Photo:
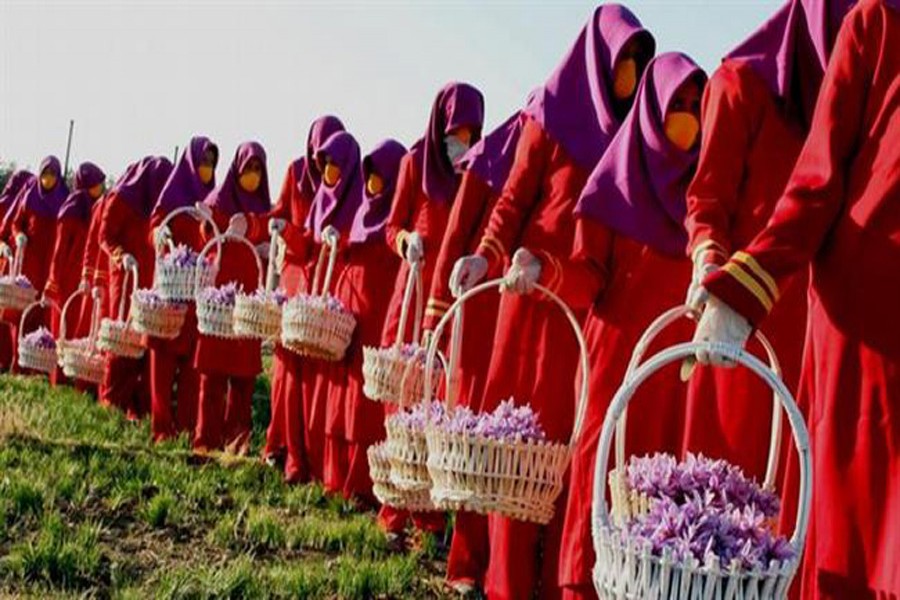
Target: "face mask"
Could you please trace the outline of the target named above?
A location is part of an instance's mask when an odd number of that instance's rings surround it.
[[[373,173],[368,178],[366,185],[366,190],[369,196],[373,197],[376,196],[382,192],[384,188],[384,182],[380,176]]]
[[[700,129],[700,125],[698,120],[693,114],[685,112],[671,112],[666,117],[664,125],[665,135],[675,146],[684,151],[690,150],[696,142]]]
[[[213,167],[208,165],[202,165],[197,168],[197,173],[200,180],[204,185],[208,184],[212,181],[214,173]]]
[[[326,185],[330,187],[334,187],[340,179],[341,173],[341,169],[336,165],[332,163],[327,163],[323,171],[323,180]]]
[[[456,166],[459,161],[468,150],[469,149],[468,145],[459,140],[456,136],[450,135],[445,137],[445,145],[448,157],[453,165]]]
[[[620,100],[624,100],[630,98],[634,93],[637,83],[637,62],[633,59],[626,59],[618,62],[615,66],[614,75],[613,92],[616,98]]]
[[[245,191],[249,193],[253,193],[259,188],[261,181],[261,174],[258,172],[253,172],[249,171],[242,174],[239,179],[240,186]]]
[[[94,200],[99,199],[103,192],[103,183],[93,186],[88,189],[88,195]]]
[[[49,191],[53,189],[57,182],[57,178],[53,173],[49,173],[41,175],[40,179],[42,187],[45,191]]]

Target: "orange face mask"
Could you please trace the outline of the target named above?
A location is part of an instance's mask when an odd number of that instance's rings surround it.
[[[103,193],[103,185],[104,184],[100,183],[88,189],[88,195],[94,200],[99,199]]]
[[[696,116],[691,113],[685,112],[672,112],[666,115],[664,126],[665,136],[678,148],[684,151],[690,150],[695,144],[699,134],[700,128],[700,123]]]
[[[637,64],[634,59],[630,58],[616,62],[614,70],[613,93],[617,99],[622,100],[628,99],[633,95],[637,85]]]
[[[336,165],[329,162],[326,165],[323,171],[323,180],[326,185],[330,187],[334,187],[340,179],[341,175],[341,169]]]
[[[46,173],[41,175],[40,180],[42,188],[46,191],[52,190],[55,186],[57,182],[57,176],[51,173]]]
[[[200,165],[197,169],[197,173],[200,180],[204,185],[208,184],[212,181],[214,173],[213,167],[209,165]]]
[[[372,173],[368,178],[366,184],[366,190],[369,196],[375,197],[382,192],[384,188],[384,181],[379,175]]]
[[[249,193],[253,193],[259,188],[261,181],[261,175],[259,172],[249,171],[242,174],[239,179],[240,186],[245,191]]]

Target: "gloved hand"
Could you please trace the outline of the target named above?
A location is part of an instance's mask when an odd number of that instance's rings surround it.
[[[687,292],[685,304],[697,315],[701,313],[709,298],[709,294],[702,286],[702,282],[706,277],[720,268],[717,264],[706,261],[707,252],[699,252],[694,260],[692,279]]]
[[[519,248],[515,253],[512,260],[511,265],[504,278],[504,281],[501,289],[504,291],[522,294],[527,294],[532,292],[540,277],[542,265],[540,261],[529,251],[525,248]]]
[[[246,216],[242,213],[236,213],[231,216],[228,227],[226,232],[233,235],[243,237],[245,236],[248,228],[248,222]]]
[[[26,234],[20,232],[15,235],[15,239],[17,248],[20,248],[27,244],[28,240]]]
[[[91,288],[91,284],[89,280],[85,278],[81,279],[78,286],[78,290],[82,292],[86,292],[90,290]]]
[[[201,217],[208,220],[212,220],[213,217],[211,208],[203,202],[198,202],[193,206],[198,212]]]
[[[283,232],[287,224],[285,219],[277,218],[270,218],[268,225],[268,231],[270,235],[274,233],[279,233]]]
[[[269,259],[270,247],[270,242],[263,242],[255,246],[256,252],[259,257],[264,261],[266,261]]]
[[[122,256],[122,265],[123,269],[128,270],[137,269],[138,265],[137,261],[134,256],[128,253],[124,253]]]
[[[714,296],[710,296],[694,335],[694,341],[710,342],[743,348],[752,333],[752,326],[745,318],[725,303]],[[713,350],[703,349],[696,352],[696,358],[700,363],[731,367],[735,366],[734,362],[721,354]]]
[[[340,234],[336,228],[330,225],[328,225],[321,231],[322,241],[330,245],[336,245],[340,238]]]
[[[449,284],[451,292],[454,296],[459,297],[477,284],[484,278],[488,271],[489,265],[486,259],[477,255],[465,256],[457,260],[451,273]]]
[[[158,247],[165,245],[168,241],[172,239],[172,233],[170,229],[166,226],[159,226],[154,231],[154,245]]]
[[[12,259],[13,253],[9,245],[4,242],[0,242],[0,256],[3,256],[9,259]]]
[[[405,252],[407,262],[411,264],[420,262],[424,256],[424,244],[420,235],[415,231],[409,233],[406,239],[406,248]]]

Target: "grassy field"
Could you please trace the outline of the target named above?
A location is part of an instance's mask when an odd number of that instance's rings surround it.
[[[2,376],[0,380],[0,596],[120,598],[442,598],[441,565],[427,540],[420,551],[392,555],[370,512],[359,512],[344,500],[327,497],[318,486],[284,486],[278,472],[251,460],[199,464],[190,457],[185,440],[151,446],[146,424],[137,427],[72,390],[50,388],[40,380]],[[255,448],[261,438],[268,393],[262,380],[256,398]]]

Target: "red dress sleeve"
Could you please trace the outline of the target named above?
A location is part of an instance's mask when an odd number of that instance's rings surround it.
[[[409,152],[404,157],[399,168],[398,181],[393,200],[390,214],[387,221],[385,230],[387,243],[401,258],[405,258],[405,242],[414,217],[417,199],[420,195],[421,181],[413,152]]]
[[[502,265],[517,245],[532,208],[542,195],[541,185],[544,180],[549,158],[546,150],[550,145],[542,128],[531,118],[525,122],[517,147],[513,165],[502,192],[492,213],[486,230],[479,247],[477,253],[488,260],[493,268]]]
[[[92,209],[83,258],[81,278],[89,281],[93,283],[94,280],[99,251],[99,236],[100,226],[106,202],[106,198],[100,198]]]
[[[293,161],[288,167],[274,208],[269,212],[262,214],[246,214],[248,225],[247,238],[256,245],[269,239],[268,226],[270,220],[274,218],[285,220],[288,224],[302,223],[306,214],[294,215],[299,212],[305,212],[300,205],[302,201],[300,196],[296,177],[297,161]]]
[[[45,290],[45,294],[58,301],[66,300],[62,296],[66,291],[64,283],[69,277],[68,273],[71,269],[70,261],[75,257],[75,251],[83,235],[84,225],[80,219],[70,218],[63,218],[58,220],[53,253],[51,258],[49,272]]]
[[[732,251],[731,226],[737,211],[741,185],[745,178],[745,167],[759,119],[756,108],[763,106],[763,99],[753,97],[755,89],[751,82],[742,80],[739,71],[726,63],[719,68],[710,80],[704,93],[702,108],[703,121],[701,149],[696,174],[688,190],[686,224],[689,236],[688,252],[692,255],[704,250],[715,250],[708,255],[710,262],[723,263]]]
[[[854,11],[847,18],[838,38],[823,82],[810,133],[785,192],[766,227],[743,252],[737,252],[723,268],[707,278],[703,284],[711,293],[731,306],[755,324],[763,320],[779,297],[779,287],[797,270],[809,262],[822,244],[844,203],[846,174],[858,143],[873,70],[865,56],[878,56],[878,47],[866,52],[865,43],[878,43],[878,36],[866,36],[860,11]]]
[[[125,251],[130,209],[117,195],[113,194],[109,199],[101,218],[99,236],[99,244],[101,249],[106,252],[113,261],[118,261]]]

